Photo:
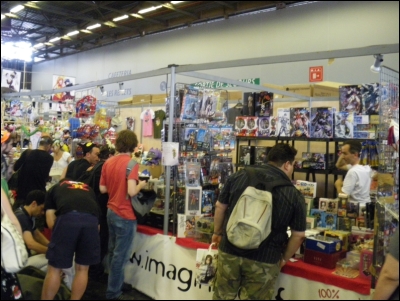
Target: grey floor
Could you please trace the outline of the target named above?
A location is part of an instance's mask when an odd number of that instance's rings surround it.
[[[107,284],[107,283],[105,279],[98,281],[89,278],[89,280],[86,291],[81,300],[105,300],[105,295]],[[132,291],[124,292],[124,294],[129,297],[132,297],[132,300],[153,300],[153,299],[135,289],[130,290]]]

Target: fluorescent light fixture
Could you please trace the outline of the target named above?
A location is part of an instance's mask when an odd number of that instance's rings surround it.
[[[113,21],[117,22],[118,21],[125,19],[126,19],[130,16],[126,15],[124,15],[113,19]]]
[[[92,32],[86,29],[82,29],[81,32],[82,32],[90,34]]]
[[[16,13],[22,10],[23,8],[24,10],[24,6],[22,5],[18,5],[16,6],[11,9],[10,10],[11,13]]]
[[[51,43],[55,42],[61,39],[59,38],[61,37],[56,37],[48,41]]]
[[[104,86],[100,86],[99,88],[100,88],[101,93],[103,96],[107,96],[107,92],[105,91]]]
[[[125,94],[124,85],[125,84],[121,82],[120,84],[119,82],[119,90],[120,94]]]
[[[143,16],[142,16],[138,14],[131,14],[131,16],[134,16],[132,17],[143,19]]]
[[[375,54],[377,55],[374,55],[375,60],[374,64],[370,67],[371,72],[375,73],[379,73],[380,72],[380,68],[381,64],[383,61],[383,55],[379,54]]]
[[[139,14],[143,14],[148,12],[156,10],[162,7],[162,5],[158,5],[160,6],[154,6],[138,11]]]
[[[171,1],[171,4],[178,4],[182,2],[186,2],[184,1]]]
[[[67,36],[73,36],[79,34],[79,32],[80,31],[77,30],[67,33]]]
[[[100,27],[101,27],[101,24],[97,23],[96,24],[89,26],[85,29],[90,30]]]
[[[35,45],[34,44],[33,48],[41,48],[45,45],[43,43],[39,43]]]
[[[1,20],[5,18],[5,15],[3,14],[1,14]]]

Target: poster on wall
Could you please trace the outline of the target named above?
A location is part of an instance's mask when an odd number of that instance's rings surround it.
[[[75,77],[66,76],[60,75],[53,75],[53,80],[52,85],[53,89],[59,89],[72,86],[75,85]],[[56,93],[52,95],[52,100],[55,101],[60,102],[65,101],[69,99],[73,100],[75,96],[75,91],[67,91],[69,92],[64,92]]]
[[[22,73],[17,71],[8,69],[3,69],[2,72],[1,88],[8,88],[16,91],[17,92],[21,91],[20,90],[21,74]]]

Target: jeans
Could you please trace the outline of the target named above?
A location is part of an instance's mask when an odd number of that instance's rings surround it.
[[[137,220],[127,220],[119,216],[108,208],[107,215],[107,220],[109,229],[108,260],[109,269],[108,284],[106,292],[106,298],[109,299],[118,298],[122,293],[121,289],[124,282],[124,268],[129,259],[133,249],[133,241],[137,226]]]

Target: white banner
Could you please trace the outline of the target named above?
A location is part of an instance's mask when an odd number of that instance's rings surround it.
[[[136,289],[156,300],[212,300],[212,288],[199,285],[195,280],[196,250],[187,248],[180,246],[175,243],[176,238],[159,234],[150,236],[137,232],[134,241],[134,250],[125,270],[125,282],[130,284]],[[324,300],[328,299],[343,300],[365,300],[370,299],[370,295],[364,295],[334,286],[282,273],[280,273],[276,286],[276,300]]]

